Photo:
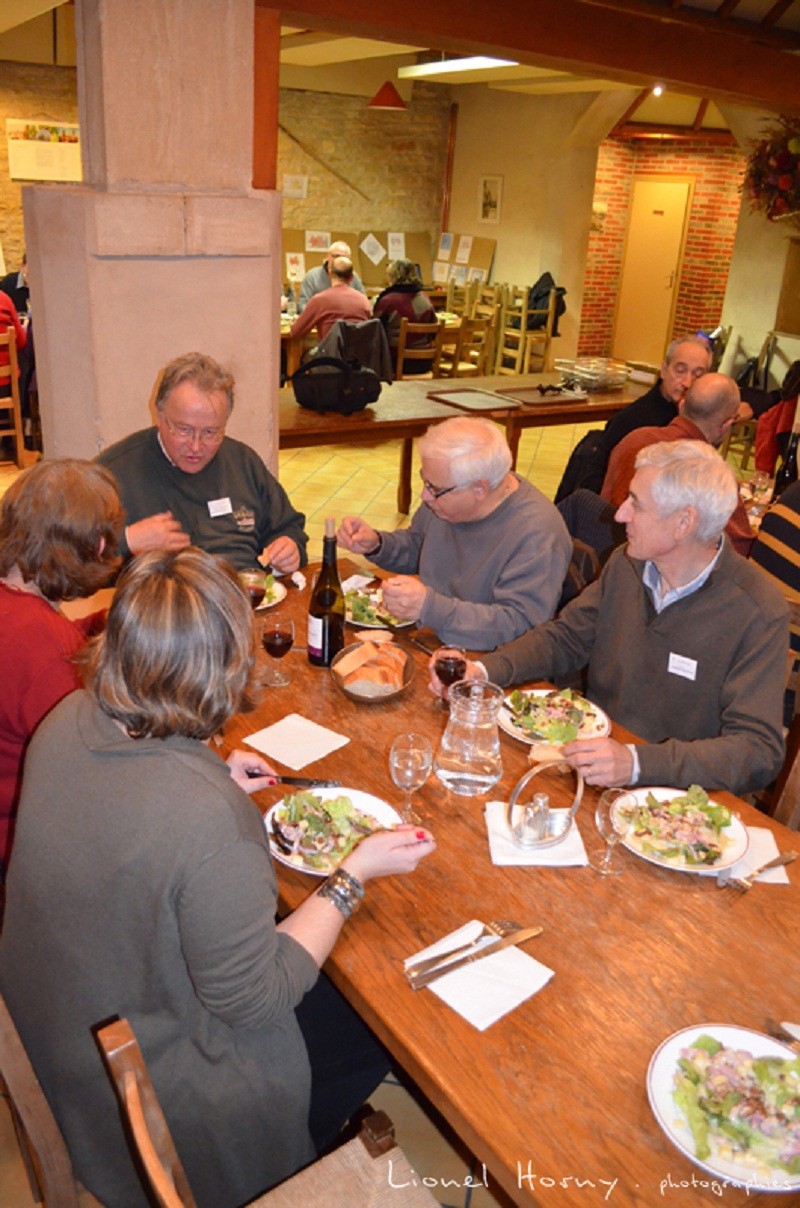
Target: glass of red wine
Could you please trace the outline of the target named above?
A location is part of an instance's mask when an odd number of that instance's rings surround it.
[[[267,572],[263,570],[253,568],[238,571],[238,576],[241,587],[250,600],[251,606],[254,610],[259,606],[265,597]]]
[[[437,677],[446,689],[444,696],[439,701],[439,707],[445,711],[449,710],[448,699],[448,692],[451,685],[464,678],[467,668],[466,652],[460,648],[446,646],[438,649],[435,653],[435,660],[434,667]]]
[[[274,616],[265,621],[262,631],[262,644],[269,657],[276,662],[268,666],[264,682],[267,686],[276,687],[287,686],[291,681],[290,676],[279,667],[278,663],[292,648],[294,637],[294,623],[291,619]]]

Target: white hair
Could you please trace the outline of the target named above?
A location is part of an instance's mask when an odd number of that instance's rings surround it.
[[[449,462],[454,487],[464,488],[481,479],[486,479],[491,489],[495,489],[502,481],[512,466],[512,455],[504,435],[494,423],[486,419],[464,416],[446,420],[441,424],[430,427],[419,442],[420,456],[442,457]]]
[[[697,540],[703,543],[714,541],[720,535],[736,507],[739,498],[736,478],[731,468],[711,445],[697,440],[682,440],[674,442],[660,442],[646,447],[637,454],[635,463],[636,469],[648,467],[659,471],[652,484],[652,496],[661,517],[665,517],[684,507],[693,507],[698,515]]]

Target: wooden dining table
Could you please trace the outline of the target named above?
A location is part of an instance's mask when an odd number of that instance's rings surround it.
[[[332,444],[371,444],[397,439],[402,441],[398,480],[398,512],[407,514],[411,505],[412,442],[434,424],[467,412],[495,420],[504,426],[512,454],[512,465],[516,466],[520,436],[525,429],[563,424],[602,423],[636,399],[646,387],[632,383],[618,390],[593,392],[584,399],[561,398],[552,395],[538,396],[538,402],[519,403],[520,396],[536,397],[538,385],[555,384],[561,375],[554,373],[517,376],[495,375],[456,379],[402,380],[383,387],[378,402],[348,417],[334,412],[318,413],[299,407],[291,390],[279,392],[279,446],[281,450]],[[445,403],[436,397],[444,392],[462,400],[479,393],[487,395],[480,409],[468,411],[453,403]]]
[[[763,1031],[765,1018],[800,1020],[800,864],[789,868],[789,885],[758,883],[745,895],[717,888],[716,879],[656,866],[623,849],[623,875],[602,878],[590,867],[495,867],[490,859],[483,813],[487,798],[456,796],[432,775],[414,799],[438,845],[412,875],[371,881],[360,913],[347,924],[325,968],[328,974],[402,1067],[516,1204],[569,1205],[739,1204],[767,1201],[767,1193],[729,1186],[714,1190],[712,1177],[686,1158],[662,1132],[647,1102],[647,1066],[658,1044],[680,1029],[721,1022]],[[330,778],[399,805],[388,767],[389,748],[396,735],[411,730],[428,736],[436,749],[447,718],[427,689],[427,655],[410,641],[415,630],[398,631],[394,638],[414,661],[416,675],[404,694],[385,703],[354,703],[335,685],[330,671],[311,667],[304,651],[308,590],[292,589],[274,609],[295,618],[297,647],[282,661],[292,684],[269,691],[255,712],[235,717],[224,730],[224,752],[289,713],[298,713],[348,738],[346,745],[302,770],[307,775]],[[403,974],[403,959],[471,920],[510,919],[544,928],[524,949],[555,973],[544,988],[481,1033],[428,989],[412,992]],[[490,796],[504,801],[528,767],[528,746],[501,732],[503,775]],[[736,810],[746,825],[772,831],[780,851],[800,851],[800,834],[786,829],[726,792],[713,795]],[[292,910],[320,884],[314,877],[278,864],[281,909]],[[587,787],[575,821],[591,856],[602,846],[593,821],[598,790]],[[553,806],[572,798],[572,776],[549,772],[546,787]],[[263,811],[283,795],[277,787],[253,798]],[[627,742],[633,737],[614,724],[613,735]],[[770,1203],[800,1202],[797,1191]],[[416,635],[435,646],[428,631]]]

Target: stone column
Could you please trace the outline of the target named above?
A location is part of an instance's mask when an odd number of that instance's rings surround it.
[[[78,78],[84,184],[28,186],[24,191],[24,210],[34,310],[37,363],[46,456],[92,457],[103,446],[152,421],[149,402],[157,372],[172,357],[194,349],[210,354],[234,372],[238,390],[229,432],[252,445],[275,468],[279,358],[278,309],[280,290],[280,194],[252,188],[254,0],[118,0],[77,0]]]

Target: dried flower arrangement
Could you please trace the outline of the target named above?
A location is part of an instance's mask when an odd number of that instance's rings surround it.
[[[753,145],[748,161],[744,184],[753,211],[762,211],[770,221],[800,217],[800,119],[779,114],[776,124],[764,127],[764,137]]]

